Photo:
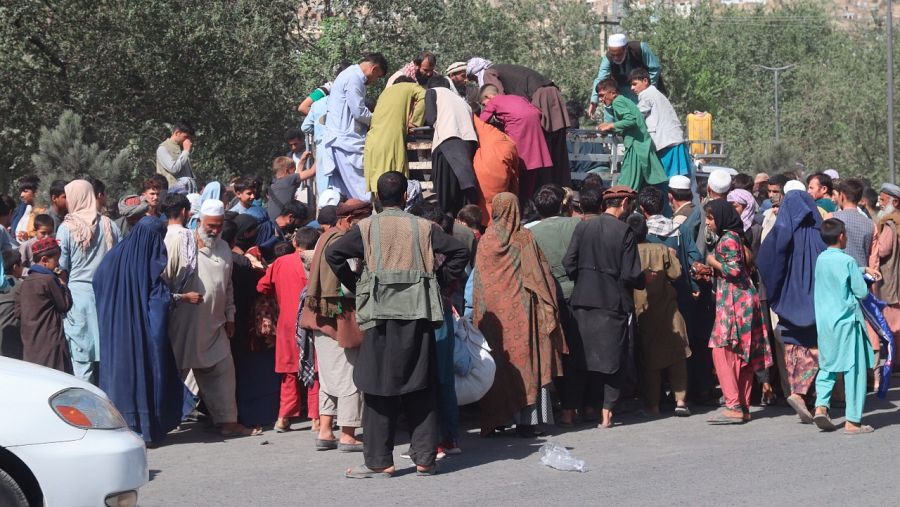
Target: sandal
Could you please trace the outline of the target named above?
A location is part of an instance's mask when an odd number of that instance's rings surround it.
[[[791,408],[796,412],[802,424],[813,424],[813,416],[809,411],[803,399],[795,395],[791,395],[786,398],[786,401]]]
[[[692,414],[691,413],[690,409],[686,406],[676,406],[674,413],[675,417],[688,417]]]
[[[337,439],[328,440],[322,439],[317,438],[315,445],[317,451],[333,450],[338,448],[338,443]]]
[[[363,452],[364,448],[364,443],[356,443],[352,444],[342,443],[339,442],[337,447],[340,452]]]
[[[345,473],[346,478],[360,479],[375,478],[388,478],[392,477],[392,473],[373,470],[364,464],[352,468]]]
[[[747,422],[743,415],[739,417],[729,416],[722,412],[717,412],[716,414],[707,419],[707,423],[717,425],[724,425],[743,424]]]
[[[855,435],[872,433],[875,431],[873,427],[868,425],[862,425],[855,429],[848,429],[845,424],[844,435]]]
[[[817,413],[813,418],[814,423],[820,430],[827,431],[833,431],[837,429],[836,425],[833,422],[827,413],[823,414]]]

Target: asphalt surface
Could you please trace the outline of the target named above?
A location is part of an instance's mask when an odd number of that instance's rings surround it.
[[[876,427],[874,434],[854,436],[820,432],[813,426],[801,425],[789,407],[753,407],[753,422],[738,426],[709,426],[705,421],[710,407],[695,407],[693,417],[648,419],[635,413],[623,414],[613,429],[600,429],[586,425],[567,430],[550,427],[550,435],[533,440],[502,436],[485,439],[478,437],[476,414],[464,413],[463,424],[469,430],[459,443],[465,453],[439,461],[439,476],[418,477],[411,462],[400,457],[409,437],[401,432],[394,456],[398,473],[390,479],[353,480],[344,478],[346,468],[362,463],[362,453],[316,452],[308,421],[293,425],[300,431],[278,434],[269,429],[264,435],[225,440],[194,425],[186,431],[171,435],[164,446],[148,451],[151,480],[139,493],[140,506],[226,506],[323,504],[376,506],[406,504],[457,505],[695,505],[781,505],[785,504],[846,505],[899,505],[894,481],[900,437],[900,387],[895,387],[885,401],[868,396],[863,423]],[[562,472],[541,465],[538,450],[548,440],[568,447],[575,456],[586,461],[588,472]],[[836,422],[843,422],[841,409],[832,411]]]

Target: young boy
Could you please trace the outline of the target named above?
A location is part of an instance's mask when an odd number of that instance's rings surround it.
[[[47,214],[40,214],[35,217],[33,223],[34,237],[26,241],[21,244],[19,250],[21,257],[22,267],[26,269],[25,273],[27,274],[27,270],[33,263],[32,247],[35,242],[42,239],[53,235],[54,224],[51,216]]]
[[[23,348],[23,360],[72,374],[72,361],[63,329],[63,319],[72,306],[71,294],[65,284],[65,275],[60,278],[54,271],[59,267],[60,249],[55,239],[50,236],[33,243],[32,248],[34,262],[28,276],[22,281],[16,304],[16,311],[21,323],[21,336]]]
[[[622,163],[618,184],[627,186],[636,191],[648,185],[659,185],[667,182],[666,172],[659,160],[642,113],[630,99],[619,95],[615,79],[608,78],[600,82],[597,86],[598,95],[605,106],[612,108],[614,121],[600,124],[597,129],[605,133],[622,135],[624,139],[625,153]]]
[[[632,91],[638,96],[638,108],[644,117],[649,134],[653,141],[656,153],[669,178],[676,175],[690,175],[692,162],[684,141],[683,129],[678,116],[667,97],[650,83],[650,76],[647,70],[643,68],[636,68],[629,73],[629,80]]]
[[[233,186],[235,195],[238,201],[230,210],[230,211],[242,214],[247,212],[253,204],[256,197],[256,189],[253,181],[249,178],[240,178],[239,180],[235,181]]]
[[[279,310],[276,331],[275,353],[276,357],[275,371],[282,374],[280,405],[279,414],[274,426],[277,432],[290,431],[291,419],[300,416],[300,386],[297,374],[299,370],[299,351],[295,335],[300,296],[307,282],[302,255],[298,253],[283,256],[276,259],[268,268],[265,275],[257,283],[257,291],[262,294],[276,297]],[[305,249],[295,239],[294,244],[301,253]],[[316,399],[311,401],[310,408],[318,406],[318,393]],[[310,416],[318,414],[310,409]]]
[[[626,221],[635,233],[641,265],[644,269],[646,285],[644,289],[634,289],[635,316],[637,327],[635,342],[640,345],[641,385],[644,396],[646,413],[654,417],[660,415],[660,397],[663,372],[667,377],[676,402],[674,415],[680,417],[690,416],[690,412],[685,402],[687,387],[687,358],[692,354],[689,347],[686,325],[678,307],[677,293],[673,285],[682,275],[681,264],[673,249],[662,243],[652,243],[647,240],[648,229],[645,217],[633,213]]]
[[[20,243],[29,239],[34,228],[33,221],[35,217],[38,213],[44,211],[36,208],[35,203],[35,196],[39,183],[39,179],[35,176],[25,176],[18,180],[21,202],[14,215],[11,225],[11,230],[14,236]]]
[[[18,291],[21,285],[22,269],[21,256],[17,250],[9,250],[2,253],[3,273],[4,280],[0,283],[5,289],[0,290],[0,355],[17,359],[22,359],[22,345],[20,333],[20,321],[15,311],[15,307]]]
[[[816,379],[817,396],[814,422],[821,430],[832,431],[836,428],[828,414],[832,392],[839,374],[843,374],[846,402],[846,420],[844,433],[852,435],[874,432],[873,427],[860,424],[867,386],[867,370],[874,365],[873,350],[868,339],[860,302],[869,293],[863,276],[864,272],[878,279],[881,274],[869,268],[860,268],[851,256],[843,252],[847,244],[846,225],[838,219],[827,219],[821,226],[821,236],[828,248],[818,256],[815,268],[815,287],[814,298],[819,351],[819,372]]]

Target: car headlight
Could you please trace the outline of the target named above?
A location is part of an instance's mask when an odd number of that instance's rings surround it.
[[[54,412],[64,421],[73,426],[84,429],[118,429],[126,426],[122,416],[109,400],[85,389],[79,388],[70,388],[57,393],[50,398],[49,403]]]

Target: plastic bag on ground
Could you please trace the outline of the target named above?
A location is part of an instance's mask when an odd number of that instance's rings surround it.
[[[541,463],[552,468],[563,471],[573,471],[586,472],[587,469],[583,460],[578,459],[571,454],[568,449],[552,441],[548,441],[539,449]]]

